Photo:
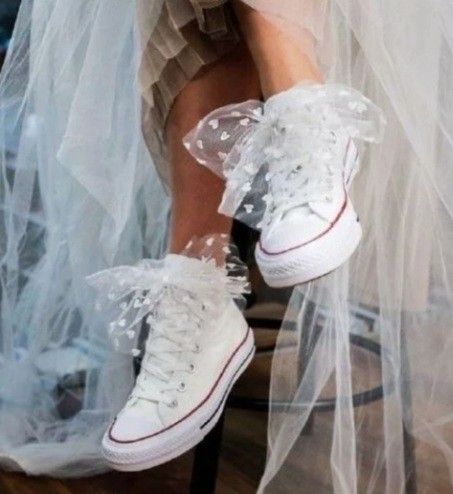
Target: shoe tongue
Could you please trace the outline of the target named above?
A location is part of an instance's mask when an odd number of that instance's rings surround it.
[[[178,341],[187,337],[188,330],[192,327],[190,317],[187,312],[178,307],[178,298],[189,297],[184,292],[179,290],[174,294],[171,289],[160,302],[157,307],[157,313],[150,322],[151,327],[148,337],[150,341],[150,349],[153,353],[166,352],[173,352],[178,349]]]
[[[162,414],[162,404],[157,401],[136,397],[132,404],[128,405],[128,409],[138,414],[145,415],[148,417],[153,418],[157,416],[161,424],[165,425],[165,414]],[[145,376],[141,373],[145,372],[143,370],[136,380],[140,380],[140,385],[145,389],[155,389],[153,390],[166,389],[170,383],[165,382],[157,377],[149,374]]]
[[[163,353],[161,352],[167,353],[174,352],[175,350],[175,345],[172,341],[167,338],[163,336],[158,336],[152,339],[152,346],[150,349],[154,354]]]
[[[168,335],[157,333],[159,334],[149,333],[144,359],[149,359],[154,364],[165,369],[171,368],[172,363],[178,361],[181,357],[180,346],[170,338],[172,337],[171,332],[177,330],[173,328],[168,330]],[[177,336],[181,337],[181,332],[179,332]],[[165,320],[160,323],[165,325]]]

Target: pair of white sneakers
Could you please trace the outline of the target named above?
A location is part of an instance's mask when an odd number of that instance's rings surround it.
[[[149,330],[139,375],[128,400],[107,431],[102,442],[103,453],[109,465],[117,470],[130,471],[146,469],[170,460],[191,449],[213,428],[220,416],[231,388],[253,358],[255,345],[252,332],[235,302],[229,286],[231,279],[226,267],[221,268],[206,260],[171,254],[164,260],[163,273],[170,271],[174,274],[164,278],[152,298],[140,289],[128,303],[141,306],[148,296],[150,309],[146,313]],[[310,158],[316,162],[292,160],[285,165],[284,158],[267,173],[268,191],[267,207],[262,223],[261,237],[256,249],[256,260],[266,282],[273,287],[291,286],[321,277],[343,264],[354,252],[361,238],[361,227],[348,192],[352,180],[358,168],[358,154],[351,131],[339,125],[335,128],[317,129],[325,138],[317,140]],[[216,286],[212,292],[200,286],[198,272],[215,280]],[[283,92],[280,98],[284,103],[286,96]],[[322,157],[317,164],[316,157]]]

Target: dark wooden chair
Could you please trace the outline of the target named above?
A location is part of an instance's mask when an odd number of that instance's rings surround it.
[[[215,493],[225,414],[229,408],[237,408],[247,410],[252,410],[262,413],[267,413],[269,409],[269,402],[268,397],[255,398],[238,395],[233,391],[226,403],[226,410],[216,426],[195,449],[190,489],[190,494],[211,494]],[[410,424],[410,410],[406,410],[406,423],[403,422],[406,482],[405,494],[416,494],[417,490],[413,439],[407,431]],[[316,322],[316,330],[309,334],[302,334],[302,341],[299,347],[302,353],[299,357],[299,381],[303,376],[305,371],[304,367],[315,347],[318,337],[322,330],[322,323]],[[254,239],[254,234],[239,224],[235,224],[234,232],[235,242],[238,245],[242,259],[248,259],[250,251],[249,247]],[[380,358],[382,353],[381,345],[373,339],[354,333],[350,333],[350,344]],[[359,407],[382,399],[384,394],[384,388],[381,384],[370,389],[354,394],[352,398],[354,407]],[[315,414],[335,410],[336,397],[319,399],[315,404],[312,413],[302,434],[310,434]],[[263,330],[278,331],[282,324],[282,320],[272,319],[248,318],[249,325],[255,329],[259,328]],[[367,324],[370,334],[375,333],[374,320],[371,312],[358,308],[354,316]],[[306,328],[313,324],[314,307],[305,312]],[[272,347],[266,346],[257,349],[256,358],[273,351]],[[273,402],[273,409],[287,409],[288,402]],[[394,392],[394,383],[388,383],[385,387],[388,393]],[[406,398],[406,403],[410,404],[409,388],[402,390]]]

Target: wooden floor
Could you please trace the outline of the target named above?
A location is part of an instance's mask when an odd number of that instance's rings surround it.
[[[137,473],[120,473],[114,472],[86,479],[66,480],[56,480],[44,478],[32,478],[16,473],[6,473],[0,474],[0,490],[1,494],[149,494],[153,493],[166,494],[184,494],[188,491],[191,469],[192,454],[187,454],[181,458],[149,471]],[[228,417],[218,479],[217,494],[241,494],[254,493],[259,479],[259,472],[262,467],[265,453],[264,449],[265,427],[264,420],[258,420],[251,414],[243,414],[232,411]],[[235,424],[244,420],[249,426],[253,424],[253,437],[249,437],[245,434],[234,433]],[[261,430],[261,434],[256,434],[258,426]]]
[[[139,473],[119,473],[115,472],[84,479],[58,480],[46,478],[33,478],[17,473],[0,473],[0,494],[148,494],[152,493],[167,494],[183,494],[188,492],[191,472],[192,452],[161,467]],[[267,418],[264,413],[233,410],[228,410],[226,417],[216,494],[250,494],[255,492],[264,467],[266,438]],[[287,489],[276,488],[272,494],[329,494],[333,493],[329,471],[329,456],[333,417],[330,412],[316,415],[312,431],[301,437],[289,458],[285,478]],[[425,445],[417,444],[416,453],[418,463],[417,468],[418,494],[453,494],[449,479],[449,474],[439,453]],[[374,458],[373,446],[381,415],[381,403],[368,405],[360,418],[361,428],[365,435],[363,455],[363,461],[360,467],[367,474],[374,468],[367,456]],[[238,384],[236,392],[257,396],[266,394],[270,358],[261,357],[246,373]],[[380,494],[384,492],[383,478],[378,477],[372,494]],[[358,355],[356,361],[359,370],[365,363],[362,356]],[[365,486],[358,494],[367,492]]]
[[[136,473],[122,473],[114,472],[85,479],[57,480],[45,478],[30,478],[21,474],[4,473],[0,475],[0,494],[148,494],[152,493],[167,494],[183,494],[188,492],[191,470],[192,454],[189,453],[180,458],[160,467],[148,471]],[[228,494],[251,493],[255,492],[264,459],[265,422],[264,417],[260,418],[253,414],[232,411],[229,415],[227,420],[218,480],[217,493]],[[238,428],[239,421],[242,427],[247,425],[252,434],[234,433]]]
[[[190,479],[193,453],[191,452],[178,459],[148,471],[136,473],[123,473],[115,472],[84,479],[58,480],[46,478],[34,478],[16,473],[0,473],[0,494],[148,494],[154,493],[165,494],[183,494],[188,492]],[[261,413],[229,410],[226,417],[217,487],[217,494],[247,494],[255,492],[264,465],[266,437],[266,415]]]

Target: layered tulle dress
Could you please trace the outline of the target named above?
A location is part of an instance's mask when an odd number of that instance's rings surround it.
[[[0,354],[0,464],[5,468],[58,476],[90,475],[106,469],[100,451],[101,435],[130,392],[134,377],[132,355],[115,351],[109,342],[105,315],[95,310],[94,296],[85,278],[98,270],[165,255],[170,201],[165,188],[168,169],[163,126],[175,96],[202,67],[222,57],[241,39],[231,4],[220,0],[81,0],[23,1],[0,84],[0,279],[1,301]],[[327,82],[346,84],[363,93],[385,112],[387,124],[381,144],[364,150],[361,169],[351,193],[365,229],[361,246],[348,264],[326,277],[294,289],[279,336],[272,367],[267,461],[259,489],[263,492],[298,492],[309,478],[321,493],[403,493],[407,478],[436,493],[448,489],[453,463],[453,126],[453,3],[449,0],[427,2],[420,0],[245,0],[303,45],[313,47]],[[302,434],[322,404],[309,434]]]

